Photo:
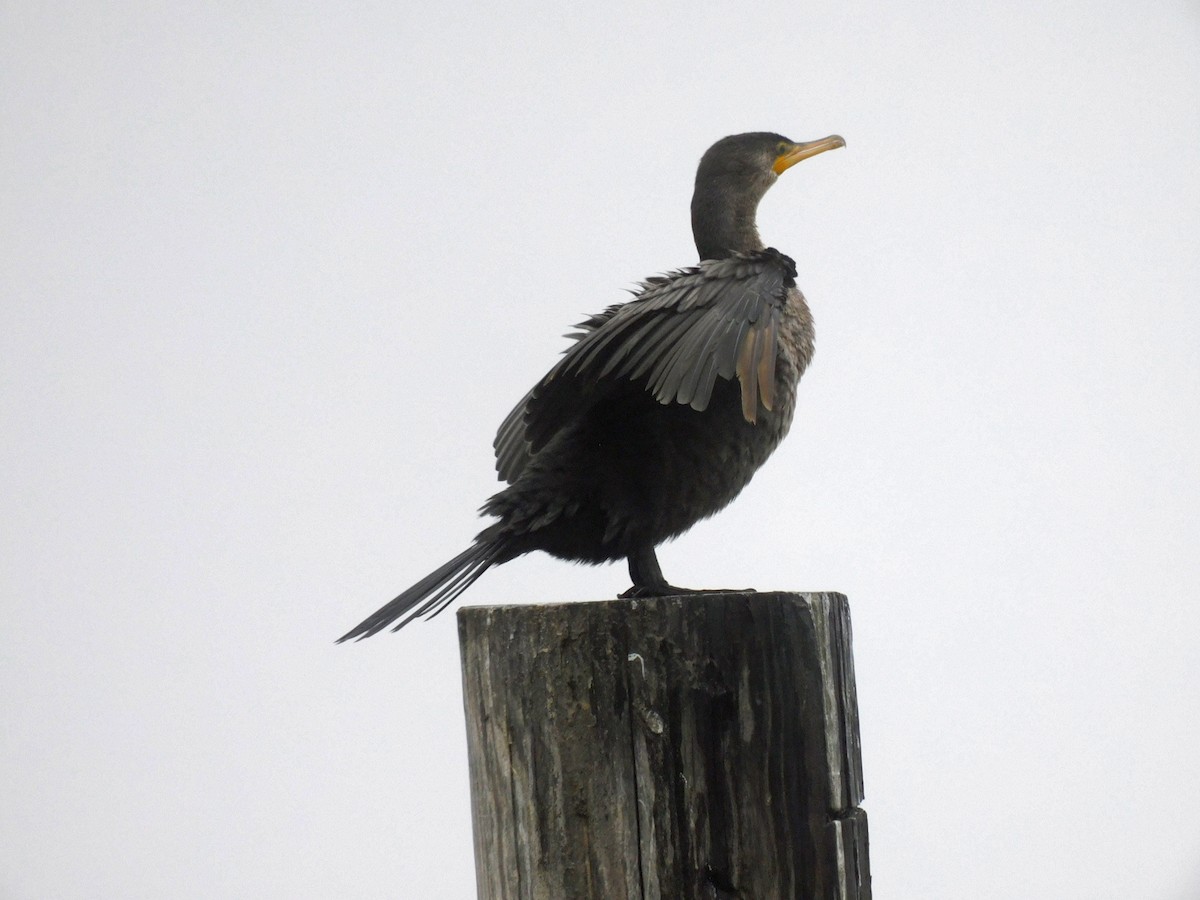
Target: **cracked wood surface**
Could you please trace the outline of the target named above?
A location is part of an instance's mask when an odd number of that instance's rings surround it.
[[[555,900],[681,898],[867,900],[870,886],[855,689],[848,604],[841,594],[728,593],[590,603],[465,608],[459,614],[479,897],[485,900]]]

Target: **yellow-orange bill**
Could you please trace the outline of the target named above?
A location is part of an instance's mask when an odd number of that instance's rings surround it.
[[[829,150],[843,147],[847,144],[840,135],[832,135],[815,141],[794,144],[778,156],[773,165],[773,169],[776,174],[780,174],[793,165],[802,160]]]

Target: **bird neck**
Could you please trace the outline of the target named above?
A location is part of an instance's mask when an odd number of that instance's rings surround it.
[[[697,185],[691,206],[693,233],[700,260],[727,258],[737,253],[751,253],[765,249],[756,225],[757,207],[762,194],[729,189],[718,180],[705,185]]]

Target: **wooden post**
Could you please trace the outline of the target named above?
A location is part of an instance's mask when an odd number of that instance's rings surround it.
[[[849,611],[845,596],[832,593],[727,593],[589,603],[464,608],[458,613],[465,694],[478,890],[480,900],[689,900],[693,898],[741,898],[745,900],[867,900],[870,896],[866,816],[858,807],[863,794]]]

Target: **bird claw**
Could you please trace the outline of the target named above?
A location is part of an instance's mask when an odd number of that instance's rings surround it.
[[[634,585],[630,589],[618,595],[618,599],[636,599],[703,594],[752,593],[757,592],[752,588],[730,589],[692,589],[665,584],[660,586]]]

